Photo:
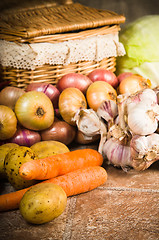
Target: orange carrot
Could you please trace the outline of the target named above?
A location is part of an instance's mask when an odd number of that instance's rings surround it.
[[[22,178],[26,180],[33,180],[31,179],[43,180],[48,179],[71,172],[75,170],[90,166],[101,166],[103,162],[103,158],[101,154],[97,151],[92,149],[79,149],[81,150],[76,150],[51,156],[42,159],[32,160],[23,164],[20,168],[19,173]]]
[[[107,181],[107,174],[106,170],[102,167],[98,166],[92,166],[94,167],[89,167],[77,170],[58,177],[43,181],[37,184],[44,183],[46,183],[50,182],[54,184],[58,185],[62,187],[66,193],[67,196],[71,196],[86,192],[94,189],[103,184]],[[9,194],[0,195],[0,211],[6,211],[18,208],[21,200],[26,191],[31,187],[14,192],[8,193]]]

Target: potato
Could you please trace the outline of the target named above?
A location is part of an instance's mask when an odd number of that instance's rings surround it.
[[[30,147],[33,151],[37,154],[38,158],[43,158],[53,155],[61,153],[69,152],[70,151],[68,147],[64,144],[60,142],[56,141],[51,141],[51,140],[49,141],[43,141],[36,143]]]
[[[35,224],[42,224],[50,221],[62,214],[66,207],[67,201],[67,197],[65,191],[59,186],[55,184],[51,183],[41,183],[31,187],[23,196],[23,197],[20,202],[20,207],[19,205],[20,212],[23,217],[27,222]]]
[[[5,173],[4,165],[4,161],[7,154],[12,148],[17,147],[18,147],[18,144],[12,143],[7,143],[0,146],[0,178],[4,178],[6,179],[7,177]]]
[[[28,147],[23,146],[19,146],[10,150],[7,154],[5,158],[4,163],[5,172],[7,176],[7,178],[11,185],[17,190],[27,187],[28,187],[36,183],[38,181],[32,180],[27,181],[23,179],[22,179],[20,175],[19,174],[19,169],[22,164],[28,161],[36,159],[37,157],[33,150]]]

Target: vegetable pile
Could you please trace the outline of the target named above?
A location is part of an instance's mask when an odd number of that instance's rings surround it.
[[[116,75],[109,70],[101,69],[95,69],[87,76],[77,73],[69,73],[63,76],[58,82],[56,87],[50,84],[42,83],[32,83],[27,86],[26,90],[20,90],[15,87],[5,87],[0,93],[0,113],[1,117],[0,138],[3,143],[15,143],[21,146],[29,147],[41,141],[57,141],[69,146],[74,141],[80,144],[88,144],[96,141],[98,145],[98,152],[102,154],[104,158],[108,163],[121,168],[126,171],[131,168],[138,170],[144,170],[149,167],[152,163],[158,160],[158,146],[155,142],[158,136],[159,104],[158,106],[159,87],[153,88],[151,80],[131,72],[127,72]],[[156,139],[151,142],[151,137]],[[4,102],[4,95],[6,100]]]
[[[22,215],[26,221],[36,224],[41,224],[52,220],[60,215],[65,209],[67,202],[67,197],[92,190],[105,183],[107,179],[107,171],[102,167],[103,161],[116,167],[121,167],[125,172],[132,168],[139,172],[146,169],[159,159],[159,86],[154,87],[153,79],[136,74],[132,71],[128,71],[117,74],[105,69],[96,69],[87,76],[77,73],[70,73],[63,76],[58,82],[56,87],[50,84],[42,83],[30,83],[25,90],[19,89],[15,87],[4,87],[0,93],[0,138],[1,142],[0,151],[0,177],[7,179],[16,191],[6,194],[0,196],[0,211],[4,211],[19,208]],[[98,146],[98,150],[89,149],[89,148],[70,151],[69,146],[74,142],[81,144],[89,144],[95,142]],[[54,214],[50,215],[51,210]],[[40,213],[37,217],[37,212]]]

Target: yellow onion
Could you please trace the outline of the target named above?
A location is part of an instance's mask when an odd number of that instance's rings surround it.
[[[24,93],[17,101],[15,105],[15,113],[16,115],[18,120],[22,126],[31,130],[39,131],[47,128],[50,127],[54,120],[54,110],[53,105],[51,101],[48,96],[47,96],[42,92],[34,91],[31,91]]]
[[[125,94],[130,95],[136,93],[136,92],[144,89],[152,87],[151,86],[151,82],[150,80],[145,78],[141,76],[136,74],[133,74],[129,76],[124,78],[119,85],[118,92],[119,90],[119,94]]]
[[[79,109],[85,109],[87,108],[87,104],[86,99],[84,95],[79,89],[75,88],[67,88],[63,90],[59,97],[59,111],[64,121],[65,121],[71,125],[75,126],[76,124],[74,119],[73,118],[76,113]]]
[[[86,93],[86,97],[89,107],[93,109],[95,111],[97,111],[98,107],[100,106],[102,102],[108,100],[112,100],[116,102],[117,94],[116,90],[108,83],[104,81],[95,81],[89,86]]]
[[[12,109],[6,106],[2,105],[0,105],[0,140],[5,140],[11,138],[15,133],[17,129],[17,119],[15,115],[15,114]]]

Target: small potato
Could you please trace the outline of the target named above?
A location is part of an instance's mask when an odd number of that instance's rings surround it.
[[[43,158],[57,154],[68,152],[70,151],[68,147],[65,144],[61,143],[62,142],[47,140],[49,141],[44,141],[38,142],[32,145],[30,148],[37,154],[38,158]]]
[[[5,179],[7,178],[4,167],[4,161],[7,154],[12,148],[17,147],[18,147],[18,144],[14,143],[6,143],[0,146],[0,178],[5,178]]]
[[[17,190],[24,189],[22,188],[28,187],[38,182],[35,180],[27,180],[29,181],[22,179],[22,178],[19,174],[19,169],[23,163],[36,159],[37,159],[37,155],[35,154],[33,150],[28,147],[22,146],[17,146],[19,147],[12,148],[7,154],[4,161],[4,167],[7,178],[11,185]]]
[[[37,224],[41,224],[46,223],[52,220],[62,214],[66,207],[67,201],[67,197],[65,191],[59,186],[52,183],[41,183],[33,186],[26,192],[21,200],[19,208],[21,214],[26,221],[30,223]]]

